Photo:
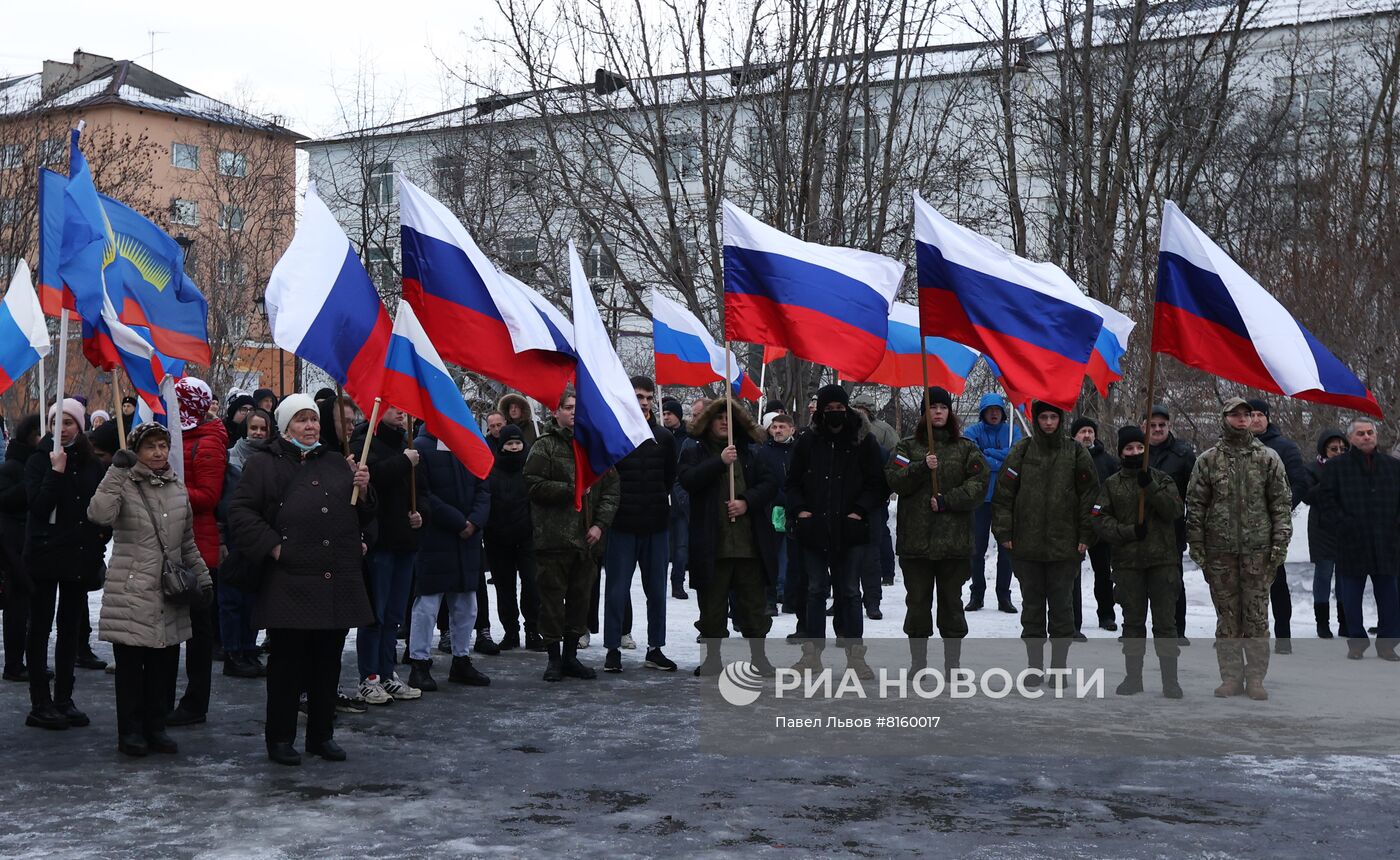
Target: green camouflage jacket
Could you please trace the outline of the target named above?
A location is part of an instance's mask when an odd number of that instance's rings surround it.
[[[1156,469],[1149,469],[1150,482],[1146,494],[1147,536],[1140,541],[1136,536],[1141,488],[1138,483],[1138,470],[1123,469],[1109,476],[1100,490],[1092,512],[1093,527],[1100,539],[1113,546],[1111,566],[1133,569],[1167,565],[1176,566],[1182,557],[1176,540],[1175,520],[1183,514],[1183,504],[1172,476]]]
[[[886,483],[898,495],[896,555],[930,560],[970,558],[973,550],[971,530],[972,513],[984,500],[989,471],[976,443],[963,437],[951,438],[945,430],[934,430],[934,437],[943,510],[936,513],[931,510],[932,484],[930,473],[925,461],[928,451],[926,444],[914,435],[899,442],[885,468]]]
[[[604,473],[585,496],[582,511],[574,510],[575,480],[575,464],[572,444],[573,432],[551,421],[543,434],[531,448],[523,470],[530,501],[535,552],[562,552],[588,549],[584,536],[591,526],[597,525],[606,533],[616,514],[620,499],[619,480],[614,469]],[[604,541],[592,547],[593,553],[601,553]]]
[[[1273,553],[1276,557],[1286,553],[1292,531],[1290,507],[1292,495],[1283,464],[1278,455],[1260,442],[1248,431],[1235,431],[1226,426],[1219,444],[1204,452],[1196,461],[1187,490],[1187,539],[1193,555]]]
[[[1094,541],[1090,512],[1098,491],[1097,473],[1089,451],[1064,433],[1046,435],[1033,423],[1031,436],[1015,443],[1006,458],[992,498],[993,510],[992,530],[999,545],[1011,540],[1013,557],[1036,562],[1071,561],[1082,557],[1077,545],[1090,546]]]

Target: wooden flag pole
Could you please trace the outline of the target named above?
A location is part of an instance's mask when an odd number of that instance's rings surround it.
[[[38,379],[39,391],[38,393],[39,411],[41,415],[41,423],[40,434],[41,438],[47,432],[46,397],[47,386],[46,385],[46,356],[41,356],[38,365]]]
[[[931,406],[930,402],[927,366],[926,341],[921,331],[919,335],[923,389],[924,421],[926,432],[926,440],[929,453],[934,453],[934,442],[932,432]],[[933,469],[931,473],[931,484],[932,492],[935,497],[940,494],[940,484],[937,470]]]
[[[892,390],[892,399],[894,415],[894,428],[897,434],[902,438],[901,404],[900,399],[901,389],[896,386],[891,386]]]
[[[350,447],[349,442],[350,430],[348,426],[347,415],[343,400],[343,390],[341,384],[337,382],[336,391],[336,407],[340,428],[333,428],[340,438],[343,456],[350,457]]]
[[[369,431],[366,435],[361,454],[358,463],[363,465],[367,460],[370,447],[374,435],[373,428],[376,426],[383,398],[376,397],[373,404],[369,425]],[[359,497],[359,488],[357,485],[352,491],[351,502],[352,506],[357,504]]]
[[[725,339],[724,343],[725,357],[725,379],[721,382],[724,388],[726,404],[726,447],[733,447],[732,404],[732,372],[730,358],[729,342]],[[736,499],[735,463],[730,463],[728,467],[728,478],[729,502],[733,503]],[[731,522],[735,521],[735,517],[730,517]]]
[[[1156,351],[1150,351],[1148,371],[1147,401],[1144,413],[1146,417],[1144,423],[1144,451],[1141,469],[1144,473],[1149,469],[1150,451],[1150,444],[1147,439],[1148,429],[1152,415],[1153,401],[1155,394],[1155,379],[1157,364],[1157,355]],[[1138,524],[1146,523],[1146,510],[1147,488],[1143,487],[1139,489],[1138,510]]]
[[[410,477],[410,513],[417,513],[416,500],[416,465],[411,464],[409,473]],[[406,426],[404,442],[404,450],[407,451],[411,446],[410,438],[413,431],[413,416],[406,412],[404,414]]]
[[[126,429],[122,420],[121,403],[122,396],[120,378],[120,366],[112,369],[112,388],[115,407],[115,418],[118,428],[119,449],[126,449],[127,445],[126,438]],[[175,420],[179,420],[177,415]]]

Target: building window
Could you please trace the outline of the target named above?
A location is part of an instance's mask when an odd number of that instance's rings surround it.
[[[683,183],[699,179],[701,168],[701,155],[698,135],[690,132],[670,135],[672,181]]]
[[[221,207],[219,225],[221,229],[236,231],[242,231],[245,220],[245,213],[243,208],[231,205],[225,205]]]
[[[375,164],[371,169],[369,176],[368,194],[370,202],[377,204],[389,204],[393,202],[395,165],[391,160]]]
[[[171,212],[171,223],[188,226],[196,226],[199,222],[197,202],[178,198],[172,201]]]
[[[222,176],[241,178],[245,177],[247,168],[245,154],[241,152],[227,151],[218,151],[218,173]]]
[[[433,160],[433,168],[436,185],[440,196],[453,200],[459,200],[465,196],[465,168],[461,159],[451,156],[435,156]]]
[[[39,148],[39,166],[61,166],[66,164],[68,140],[62,137],[52,137],[41,140]]]
[[[585,243],[584,268],[588,278],[605,280],[616,277],[615,255],[616,251],[616,238],[608,234],[604,234],[600,237],[591,237]]]
[[[5,197],[0,199],[0,226],[7,226],[17,224],[21,219],[21,200],[17,197]]]
[[[860,163],[865,163],[867,159],[873,157],[876,151],[878,128],[875,118],[862,115],[851,117],[849,125],[849,156],[851,160]]]
[[[1290,120],[1307,124],[1324,123],[1332,109],[1334,102],[1330,78],[1324,74],[1304,74],[1293,76],[1281,76],[1274,79],[1274,101],[1276,110],[1284,111]]]
[[[511,236],[505,238],[504,242],[506,258],[509,263],[520,264],[532,264],[538,262],[538,236]]]
[[[0,146],[0,169],[9,169],[21,167],[23,163],[23,146],[20,144],[5,144]]]
[[[532,147],[509,149],[506,154],[506,164],[509,176],[508,186],[511,191],[519,191],[527,189],[538,171],[538,157],[537,150]]]
[[[172,165],[177,168],[187,170],[197,170],[199,166],[199,146],[177,142],[172,144]]]
[[[217,275],[218,280],[221,284],[238,286],[245,283],[247,275],[246,265],[240,260],[236,258],[222,259],[218,262]]]
[[[395,271],[391,252],[379,247],[370,247],[366,253],[366,270],[376,287],[382,289],[390,287],[393,283],[395,276]]]

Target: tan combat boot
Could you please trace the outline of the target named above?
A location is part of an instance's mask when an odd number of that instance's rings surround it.
[[[1263,701],[1269,698],[1268,694],[1263,685],[1261,680],[1250,680],[1246,682],[1245,692],[1250,700]]]
[[[814,674],[820,673],[823,669],[820,652],[815,644],[811,642],[802,643],[802,655],[798,662],[791,667],[798,672],[809,671]]]
[[[1244,685],[1238,679],[1231,679],[1225,681],[1215,689],[1214,693],[1215,697],[1226,698],[1240,695],[1244,690]]]
[[[847,669],[855,672],[856,676],[862,680],[872,680],[876,675],[865,659],[867,648],[863,645],[851,645],[847,652]]]

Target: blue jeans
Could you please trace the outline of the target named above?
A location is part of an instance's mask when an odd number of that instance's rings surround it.
[[[414,601],[409,636],[409,656],[415,660],[431,660],[432,637],[441,605],[446,602],[448,609],[448,619],[453,657],[469,656],[477,618],[477,596],[474,591],[445,594],[419,595]]]
[[[990,531],[992,516],[992,506],[990,502],[984,502],[975,512],[973,526],[974,549],[971,561],[971,585],[970,594],[972,602],[983,603],[986,590],[985,567],[985,556],[990,543]],[[997,547],[996,597],[999,604],[1011,602],[1011,584],[1013,573],[1011,553]]]
[[[403,621],[412,582],[416,551],[376,550],[369,553],[368,562],[370,599],[378,623],[357,628],[357,646],[358,666],[361,679],[377,674],[381,679],[391,677],[396,671],[396,642],[399,628]]]
[[[1313,593],[1315,604],[1330,604],[1333,590],[1333,580],[1335,569],[1335,560],[1320,560],[1314,562]],[[1340,581],[1337,585],[1338,597],[1340,600]]]
[[[673,504],[670,511],[669,528],[670,579],[673,587],[684,588],[686,570],[688,563],[688,516],[684,511],[678,512],[678,506]]]
[[[1400,584],[1395,576],[1382,576],[1370,575],[1378,616],[1377,647],[1380,652],[1393,652],[1400,637]],[[1336,588],[1341,601],[1346,624],[1345,636],[1349,641],[1349,646],[1364,649],[1369,640],[1363,619],[1362,604],[1367,576],[1354,576],[1338,574],[1336,578]]]
[[[861,590],[861,576],[868,546],[847,547],[839,552],[802,548],[803,564],[808,583],[805,632],[808,638],[815,639],[819,648],[824,646],[826,634],[826,603],[828,592],[832,592],[836,614],[832,626],[840,628],[842,637],[858,644],[863,635],[863,623],[864,617]]]
[[[610,530],[604,553],[604,566],[606,573],[603,632],[605,649],[619,648],[627,608],[630,604],[630,591],[633,574],[640,564],[642,580],[647,606],[647,648],[660,648],[665,646],[667,586],[666,568],[668,557],[667,531],[645,534]]]
[[[256,593],[247,592],[221,583],[217,590],[220,637],[224,650],[229,653],[252,652],[257,649],[256,632],[252,621],[253,612],[256,602]]]

